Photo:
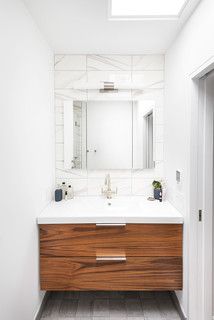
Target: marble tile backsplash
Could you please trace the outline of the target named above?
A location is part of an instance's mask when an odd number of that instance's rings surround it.
[[[105,175],[110,172],[112,179],[112,188],[118,187],[118,195],[139,195],[148,196],[152,195],[152,188],[151,184],[154,179],[163,179],[163,152],[164,148],[163,121],[164,65],[164,55],[137,55],[133,56],[129,55],[55,55],[55,108],[56,116],[55,120],[56,130],[56,184],[60,183],[64,181],[73,185],[75,194],[79,196],[94,195],[99,195],[104,182]],[[83,101],[92,100],[155,100],[154,119],[155,132],[154,141],[155,170],[110,170],[106,171],[66,170],[64,168],[64,147],[63,124],[63,109],[64,101],[69,100],[79,100]],[[116,93],[100,94],[99,90],[100,84],[104,81],[113,81],[120,90]]]

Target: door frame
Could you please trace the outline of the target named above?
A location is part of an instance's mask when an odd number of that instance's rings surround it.
[[[189,184],[188,193],[188,198],[189,218],[187,222],[189,226],[188,236],[189,240],[188,248],[189,256],[188,277],[189,281],[188,292],[188,308],[189,320],[208,320],[207,318],[201,319],[200,312],[202,312],[205,318],[206,308],[205,303],[200,301],[201,297],[199,293],[199,282],[198,280],[199,276],[203,288],[205,288],[209,280],[210,279],[204,276],[204,271],[200,269],[198,261],[199,255],[198,249],[200,248],[201,235],[200,233],[198,212],[200,208],[198,198],[198,187],[200,183],[199,169],[200,163],[199,164],[200,138],[199,140],[201,115],[203,115],[204,109],[204,105],[201,100],[200,95],[203,88],[203,77],[208,73],[214,69],[214,55],[208,60],[206,61],[190,74],[188,79],[189,83],[190,93],[189,99],[191,108],[191,128],[189,145],[190,145],[189,163],[188,165],[189,177],[188,186]],[[204,296],[202,292],[202,299],[204,300]],[[204,259],[207,259],[206,255],[204,255]],[[211,233],[209,229],[207,233]],[[212,235],[208,234],[208,238]]]

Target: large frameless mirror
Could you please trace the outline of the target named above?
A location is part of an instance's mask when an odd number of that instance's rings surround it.
[[[141,101],[134,100],[118,101],[106,100],[102,101],[94,100],[86,101],[64,101],[64,165],[65,169],[101,170],[150,169],[154,169],[153,144],[154,129],[153,120],[154,101]]]

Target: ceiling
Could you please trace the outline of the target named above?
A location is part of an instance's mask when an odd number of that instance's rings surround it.
[[[55,53],[67,54],[65,53],[76,54],[82,53],[85,54],[95,53],[93,54],[137,54],[164,53],[170,45],[183,25],[191,14],[200,0],[189,0],[187,5],[181,16],[178,20],[164,20],[160,21],[152,20],[126,21],[113,21],[108,19],[108,0],[23,0],[37,24]]]

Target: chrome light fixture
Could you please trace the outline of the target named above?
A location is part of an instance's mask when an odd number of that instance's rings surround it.
[[[100,89],[99,92],[102,93],[107,93],[116,92],[114,93],[118,92],[118,89],[115,89],[114,84],[114,82],[112,82],[104,81],[104,88]]]

